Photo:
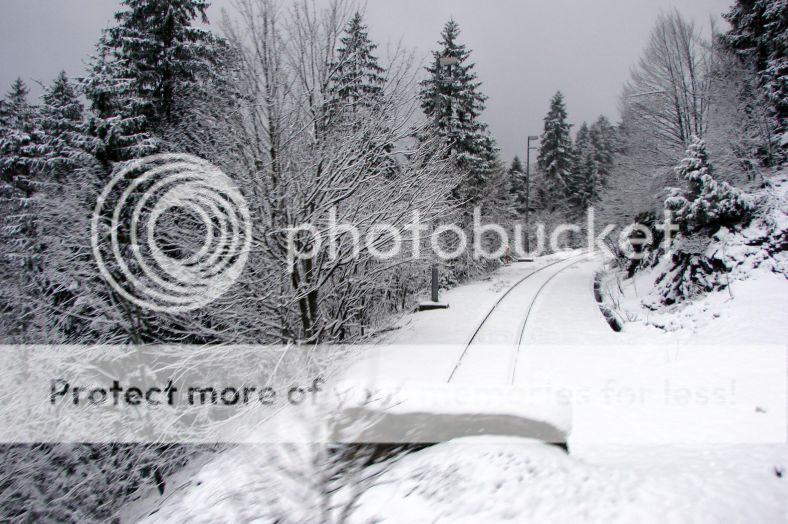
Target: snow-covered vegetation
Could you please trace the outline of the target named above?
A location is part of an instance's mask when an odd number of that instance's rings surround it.
[[[236,344],[282,344],[299,350],[319,344],[368,342],[400,329],[430,285],[430,266],[440,266],[442,290],[473,282],[454,295],[467,311],[443,313],[458,333],[476,320],[468,312],[492,299],[485,278],[504,288],[499,261],[478,259],[466,250],[445,261],[427,251],[384,259],[376,254],[394,243],[378,226],[407,231],[415,212],[431,228],[450,224],[471,232],[475,208],[508,231],[525,221],[528,246],[536,244],[535,225],[579,224],[592,207],[598,222],[622,227],[642,222],[655,242],[635,247],[636,259],[610,244],[615,255],[594,271],[598,306],[614,327],[634,337],[657,330],[696,340],[720,329],[714,319],[727,316],[730,330],[748,331],[761,343],[784,343],[779,329],[758,331],[758,318],[743,311],[757,304],[772,313],[784,311],[788,232],[788,0],[737,0],[724,17],[730,27],[714,28],[710,37],[676,11],[660,16],[620,95],[620,121],[604,116],[573,128],[561,90],[549,100],[534,166],[503,159],[484,114],[487,98],[457,20],[447,20],[425,65],[404,45],[384,47],[372,39],[362,6],[351,0],[235,0],[220,21],[208,20],[208,0],[122,0],[113,22],[102,33],[83,78],[57,73],[36,102],[20,77],[0,101],[0,342],[4,344],[185,344],[221,347]],[[546,446],[503,441],[467,447],[453,443],[407,455],[412,448],[338,445],[266,448],[265,458],[250,459],[257,448],[168,443],[126,444],[0,444],[0,521],[103,522],[131,515],[166,520],[305,522],[430,518],[458,521],[637,518],[640,505],[659,507],[646,491],[677,489],[663,479],[580,463]],[[107,274],[119,281],[128,268],[110,264],[101,273],[93,257],[91,218],[106,184],[135,161],[157,153],[185,153],[199,156],[225,172],[246,198],[253,223],[246,267],[226,293],[198,310],[171,312],[143,308],[108,283]],[[185,259],[199,250],[210,224],[178,211],[160,216],[155,238],[164,251]],[[324,231],[332,221],[352,225],[369,243],[357,250],[351,234],[340,236],[335,244],[321,243],[306,229],[290,234],[304,223]],[[399,489],[412,503],[398,516],[378,508]],[[175,486],[185,489],[156,516],[147,501]],[[588,226],[581,224],[561,240],[567,248],[580,248]],[[119,235],[120,255],[137,253],[136,236]],[[586,503],[598,496],[624,512]],[[669,220],[677,226],[671,242],[662,243]],[[240,502],[201,496],[209,489]],[[425,338],[439,325],[412,331]],[[203,512],[177,513],[192,504]],[[241,479],[225,485],[237,467]],[[130,210],[120,220],[134,223]]]

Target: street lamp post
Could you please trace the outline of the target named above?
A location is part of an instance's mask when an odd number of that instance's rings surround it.
[[[437,72],[439,85],[443,83],[443,79],[442,68],[445,67],[451,72],[451,66],[459,64],[459,58],[444,55],[439,57],[438,62],[438,68]],[[437,263],[433,262],[431,269],[431,302],[437,304],[439,299],[439,276]],[[435,106],[437,111],[438,92],[436,88],[436,101]]]
[[[528,136],[527,139],[526,164],[526,177],[525,214],[525,245],[527,253],[530,253],[529,221],[530,203],[530,151],[537,148],[530,145],[532,141],[540,140],[538,136]]]

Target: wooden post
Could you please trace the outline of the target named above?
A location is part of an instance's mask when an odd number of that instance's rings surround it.
[[[433,264],[431,271],[431,298],[432,302],[438,302],[438,270],[437,265]]]

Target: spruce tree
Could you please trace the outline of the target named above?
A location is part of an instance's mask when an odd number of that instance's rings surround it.
[[[455,196],[461,200],[473,203],[482,199],[487,191],[485,186],[497,178],[497,147],[480,117],[485,106],[486,96],[481,93],[473,63],[469,61],[471,51],[457,41],[461,30],[453,18],[446,23],[442,32],[438,50],[433,52],[433,62],[426,69],[429,77],[421,82],[420,96],[422,109],[432,122],[435,131],[447,145],[449,154],[468,175],[455,192]]]
[[[510,181],[510,191],[516,213],[525,213],[526,187],[525,169],[520,158],[516,155],[513,159],[507,173]]]
[[[573,166],[569,182],[568,194],[572,205],[576,211],[583,212],[599,200],[613,166],[615,151],[615,129],[604,116],[600,116],[590,127],[584,122],[578,130],[575,140],[573,158]]]
[[[206,10],[209,4],[204,0],[123,0],[123,9],[115,14],[117,25],[105,30],[99,42],[91,73],[84,84],[85,91],[100,119],[96,124],[95,131],[104,143],[104,150],[98,153],[102,159],[108,161],[125,160],[154,152],[158,146],[155,134],[175,119],[180,98],[191,89],[205,72],[211,56],[212,37],[209,32],[192,26],[195,21],[207,22]]]
[[[758,74],[761,86],[772,106],[780,131],[786,131],[788,126],[788,83],[785,79],[788,75],[788,0],[738,0],[724,16],[733,28],[722,37],[722,41]]]
[[[597,194],[606,186],[610,177],[613,167],[617,150],[617,133],[615,128],[606,117],[602,115],[589,127],[589,134],[593,150],[595,170],[595,183],[597,184],[595,190]]]
[[[687,147],[686,156],[675,170],[678,176],[686,180],[688,188],[686,191],[674,190],[672,195],[665,202],[666,209],[672,211],[675,222],[679,224],[681,232],[687,235],[702,232],[711,237],[722,226],[729,227],[738,224],[748,217],[752,209],[751,199],[738,189],[723,181],[718,181],[715,176],[704,141],[693,136],[691,144]]]
[[[349,132],[356,133],[361,129],[367,129],[372,122],[376,126],[382,126],[375,132],[364,132],[360,142],[368,145],[369,157],[377,170],[382,172],[388,177],[395,177],[398,171],[398,166],[391,154],[394,148],[392,144],[385,140],[381,140],[381,136],[387,135],[386,112],[383,106],[385,81],[383,74],[386,70],[378,64],[378,60],[374,54],[377,45],[370,40],[367,28],[360,13],[356,12],[347,25],[337,50],[337,58],[334,63],[328,90],[328,124],[338,128],[346,127]]]
[[[34,167],[40,150],[41,134],[36,125],[36,112],[34,107],[29,104],[28,99],[29,89],[19,77],[12,85],[5,99],[0,106],[0,179],[3,185],[4,197],[14,193],[28,198],[33,194],[37,182],[34,178]]]
[[[341,104],[346,104],[352,108],[361,107],[373,108],[382,96],[385,80],[383,76],[384,70],[379,64],[377,57],[373,54],[377,46],[369,38],[367,28],[360,13],[357,11],[346,27],[344,36],[340,38],[341,46],[338,50],[338,56],[332,76],[333,80],[330,89],[332,97]]]
[[[567,114],[564,103],[563,96],[559,90],[552,98],[549,111],[544,119],[544,129],[541,139],[541,145],[537,161],[543,177],[543,197],[550,208],[554,209],[561,206],[570,198],[572,193],[571,180],[571,173],[573,165],[573,148],[570,133],[571,125],[566,122]]]
[[[448,144],[453,153],[459,155],[480,156],[485,148],[486,125],[479,118],[485,106],[486,96],[481,93],[473,63],[469,62],[470,51],[457,41],[460,31],[458,24],[452,19],[447,22],[441,34],[440,49],[433,52],[433,63],[425,69],[430,73],[428,78],[421,82],[421,106],[426,115],[433,120],[438,131]]]
[[[573,157],[574,162],[569,182],[568,192],[571,204],[577,211],[584,212],[597,198],[597,168],[595,160],[596,153],[591,131],[584,121],[579,129],[575,138],[575,149]]]
[[[39,231],[40,193],[44,183],[37,171],[43,139],[37,124],[36,109],[27,102],[28,90],[22,79],[17,79],[0,105],[0,330],[8,336],[10,341],[22,341],[36,306],[31,299],[33,276],[41,267],[41,247]]]
[[[707,248],[711,237],[722,227],[732,227],[744,225],[752,214],[754,204],[750,196],[724,182],[716,179],[704,141],[693,135],[686,151],[686,156],[675,170],[677,174],[687,182],[688,189],[684,191],[674,189],[671,196],[665,201],[665,208],[673,213],[674,222],[679,224],[680,232],[672,244],[671,267],[658,276],[655,282],[663,303],[668,305],[691,296],[726,287],[729,279],[720,277],[731,270],[719,253],[708,255]]]
[[[79,99],[77,90],[67,77],[65,71],[61,71],[50,86],[46,88],[42,96],[42,103],[39,110],[39,126],[44,136],[44,144],[41,152],[42,160],[41,168],[49,175],[59,179],[66,177],[87,164],[92,164],[92,154],[98,145],[97,140],[89,135],[84,116],[84,108]]]
[[[154,153],[160,145],[151,133],[149,120],[146,116],[150,111],[148,102],[136,94],[132,79],[124,76],[120,66],[113,57],[112,49],[103,36],[98,46],[98,54],[94,59],[91,72],[85,81],[83,89],[90,102],[96,116],[91,123],[91,131],[100,141],[101,145],[95,155],[109,168],[111,163],[139,157]]]
[[[43,190],[39,232],[43,246],[41,254],[43,262],[40,272],[36,275],[35,298],[39,303],[36,326],[41,326],[37,335],[29,328],[30,334],[55,342],[83,342],[97,330],[88,319],[102,316],[100,309],[108,304],[107,287],[97,274],[90,247],[89,220],[100,188],[99,177],[101,170],[93,154],[97,146],[97,140],[89,134],[82,105],[77,90],[62,71],[44,91],[38,113],[39,127],[44,135],[38,170],[47,183]]]
[[[520,182],[519,179],[524,178],[525,171],[522,162],[519,157],[520,156],[515,155],[508,170],[508,173],[512,180],[512,184],[513,188],[517,187]]]
[[[38,169],[44,141],[42,133],[37,124],[37,111],[28,101],[28,88],[21,79],[17,79],[0,106],[0,216],[0,231],[4,262],[20,271],[30,270],[36,264],[32,246],[37,236],[37,195],[41,190],[44,180],[39,176]]]

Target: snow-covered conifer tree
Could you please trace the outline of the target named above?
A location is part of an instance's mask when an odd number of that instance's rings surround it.
[[[665,202],[666,209],[672,212],[674,220],[679,225],[680,233],[673,243],[669,267],[654,281],[664,304],[670,304],[698,294],[726,287],[729,282],[721,277],[731,270],[720,250],[709,251],[714,235],[723,228],[732,228],[743,225],[753,212],[753,201],[748,195],[724,182],[716,180],[704,141],[693,136],[691,143],[687,148],[686,157],[676,169],[676,173],[687,182],[688,188],[685,192],[674,190],[672,195]]]
[[[446,23],[442,32],[438,50],[433,52],[433,63],[426,68],[430,76],[421,83],[421,106],[427,116],[431,117],[440,133],[448,143],[455,154],[478,155],[483,145],[483,137],[486,132],[486,126],[479,118],[485,106],[486,96],[481,93],[473,63],[469,62],[470,50],[458,42],[460,31],[458,24],[452,19]]]
[[[0,321],[3,331],[13,340],[21,340],[30,321],[30,314],[36,307],[29,299],[31,288],[31,275],[39,269],[41,264],[38,214],[40,206],[39,198],[42,182],[36,171],[42,144],[42,135],[37,126],[36,109],[28,103],[28,89],[22,79],[17,79],[0,106],[0,304]]]
[[[123,10],[115,14],[117,25],[105,30],[97,47],[97,55],[93,60],[91,73],[85,82],[84,89],[100,119],[96,124],[96,133],[104,143],[104,150],[98,153],[102,160],[113,161],[129,159],[154,152],[158,145],[153,135],[176,119],[178,100],[202,76],[210,62],[212,36],[207,30],[193,27],[195,21],[207,22],[206,10],[209,4],[206,0],[123,0]]]
[[[385,71],[379,64],[374,52],[377,47],[369,38],[367,27],[364,23],[360,12],[356,12],[346,27],[344,36],[340,38],[341,46],[337,51],[338,56],[335,66],[331,88],[331,92],[336,101],[349,105],[352,109],[358,106],[373,107],[381,99],[385,82],[383,75]]]
[[[759,75],[761,85],[772,106],[780,131],[785,132],[788,125],[788,83],[785,79],[788,73],[788,0],[738,0],[724,16],[733,28],[721,38],[747,64]]]
[[[380,65],[374,53],[377,46],[369,37],[367,27],[360,12],[356,12],[345,27],[343,36],[339,40],[336,60],[331,64],[332,70],[328,91],[330,114],[330,120],[336,125],[347,125],[356,129],[363,125],[363,119],[379,118],[383,111],[381,105],[384,101],[386,79],[384,78],[385,68]],[[397,163],[391,155],[393,144],[383,143],[371,136],[365,140],[371,150],[376,152],[375,164],[384,167],[384,175],[394,178],[398,170]]]
[[[544,130],[541,136],[541,145],[537,161],[543,176],[543,200],[549,208],[554,209],[564,204],[567,198],[571,197],[571,173],[573,162],[573,147],[570,132],[571,125],[567,121],[567,113],[564,102],[564,98],[560,91],[551,98],[550,108],[544,119]]]
[[[569,200],[576,210],[582,212],[597,198],[597,167],[595,159],[596,152],[591,133],[587,124],[583,122],[579,129],[575,138],[575,150],[573,156],[573,165],[571,174],[568,180],[569,185],[568,190]]]
[[[42,192],[43,205],[40,211],[41,222],[40,233],[44,247],[42,254],[44,262],[36,279],[36,294],[41,306],[38,310],[42,332],[35,336],[48,342],[73,343],[100,340],[107,325],[89,321],[90,319],[111,317],[106,287],[97,274],[90,247],[89,220],[100,187],[99,180],[103,170],[93,155],[98,145],[98,140],[90,135],[83,108],[76,88],[68,79],[62,71],[44,91],[38,113],[39,127],[44,135],[37,169],[45,182]]]
[[[672,211],[675,219],[679,224],[683,233],[688,234],[705,232],[709,235],[713,234],[721,227],[734,225],[746,218],[752,207],[752,202],[744,193],[725,182],[716,180],[709,160],[704,141],[694,136],[687,150],[686,157],[676,169],[676,174],[687,182],[688,190],[683,193],[677,190],[665,202],[666,208]]]
[[[596,182],[597,186],[595,189],[598,193],[607,183],[613,168],[617,147],[616,129],[603,114],[589,127],[589,134],[594,153],[594,160],[596,172]]]
[[[457,41],[461,30],[453,19],[446,23],[442,32],[438,50],[433,52],[433,62],[426,68],[429,77],[421,82],[421,108],[430,119],[437,133],[448,145],[448,154],[457,160],[459,166],[466,171],[467,176],[455,193],[460,200],[468,202],[479,202],[486,193],[485,186],[492,181],[497,161],[497,149],[485,123],[480,118],[485,106],[486,96],[482,94],[473,63],[469,61],[471,51]]]
[[[84,110],[76,88],[67,77],[65,71],[61,71],[50,86],[46,88],[42,96],[42,103],[39,110],[39,126],[45,136],[42,151],[43,169],[47,174],[63,180],[78,169],[92,161],[91,154],[97,147],[97,140],[89,135],[84,116]]]
[[[8,196],[12,193],[30,197],[35,190],[36,183],[33,177],[34,165],[39,152],[41,134],[36,125],[36,110],[28,101],[28,88],[21,79],[17,79],[12,85],[5,99],[0,106],[0,169],[2,174],[3,192],[4,196]]]

